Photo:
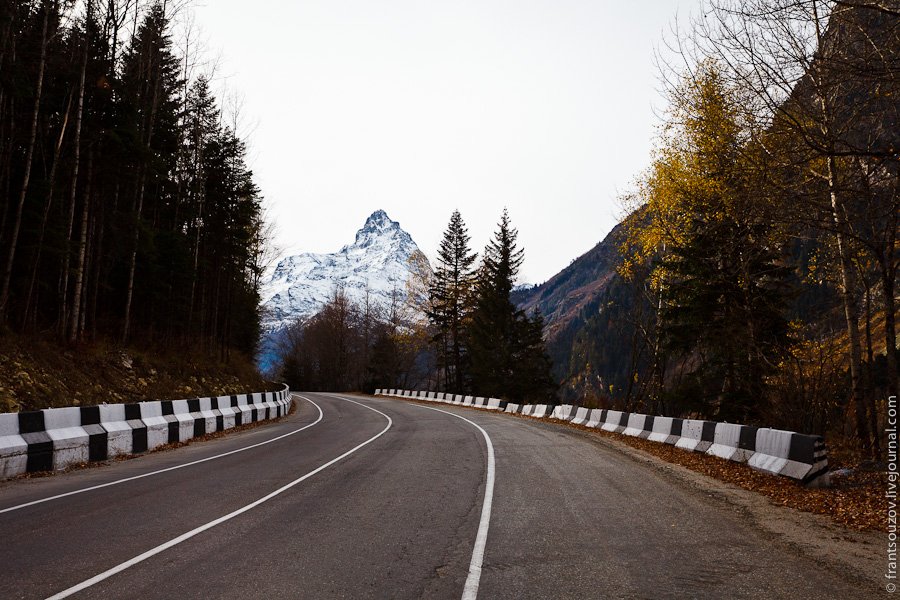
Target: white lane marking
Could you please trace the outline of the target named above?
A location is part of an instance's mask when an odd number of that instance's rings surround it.
[[[338,462],[379,438],[392,427],[393,421],[388,415],[364,404],[345,398],[341,398],[384,416],[388,421],[387,426],[378,434],[341,455],[257,500],[234,511],[198,527],[95,576],[48,598],[47,600],[55,600],[65,598],[84,590],[108,578],[152,557],[218,525],[234,518],[266,502]]]
[[[440,409],[419,404],[410,403],[409,405],[439,412],[464,420],[478,429],[484,437],[487,447],[487,472],[484,498],[479,526],[469,568],[468,576],[465,583],[462,600],[476,600],[478,591],[490,519],[495,477],[495,463],[494,450],[491,439],[486,431],[476,423],[460,415]]]
[[[116,485],[168,472],[221,458],[272,443],[298,433],[319,423],[323,418],[323,413],[320,407],[310,399],[295,393],[294,395],[311,403],[318,410],[318,417],[315,421],[300,428],[268,440],[227,452],[186,463],[150,472],[76,490],[17,505],[0,510],[0,514],[7,513],[54,500]]]

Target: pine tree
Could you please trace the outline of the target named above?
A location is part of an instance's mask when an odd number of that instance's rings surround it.
[[[131,253],[127,284],[122,339],[127,340],[131,326],[135,281],[138,273],[139,245],[143,219],[146,213],[152,214],[166,202],[170,184],[167,176],[174,170],[178,144],[177,113],[180,106],[178,94],[182,86],[179,79],[180,63],[174,55],[172,41],[169,34],[169,20],[164,4],[156,3],[151,8],[139,28],[125,56],[122,80],[126,110],[123,124],[125,131],[132,134],[138,143],[135,152],[136,183],[132,207],[133,228]],[[145,207],[145,200],[151,205]]]
[[[448,392],[463,393],[467,386],[467,350],[465,340],[465,325],[470,315],[474,277],[473,265],[478,254],[470,252],[467,228],[457,209],[452,215],[438,252],[438,262],[430,289],[430,305],[428,317],[436,332],[433,339],[438,358],[438,367],[443,371],[444,385]]]
[[[558,387],[552,375],[552,362],[547,352],[543,336],[544,326],[543,315],[538,311],[529,317],[523,311],[517,311],[517,336],[514,348],[514,361],[515,375],[509,384],[512,396],[531,403],[543,403],[552,402]]]
[[[768,248],[756,244],[760,231],[748,232],[738,223],[730,221],[710,223],[700,221],[695,227],[687,243],[675,249],[663,263],[670,275],[666,304],[662,312],[662,335],[667,349],[681,357],[697,355],[702,365],[692,376],[702,396],[693,400],[698,408],[722,420],[749,422],[758,416],[765,393],[764,377],[773,371],[789,343],[786,310],[787,270],[778,264],[778,256]]]
[[[246,145],[233,131],[224,126],[206,80],[180,81],[182,59],[176,55],[169,19],[173,4],[159,1],[138,3],[40,0],[0,0],[0,304],[6,315],[5,327],[20,328],[23,333],[54,330],[62,342],[77,343],[94,338],[127,338],[161,347],[187,343],[226,355],[232,347],[251,355],[258,337],[258,308],[264,224],[258,191],[245,159]]]
[[[533,320],[512,304],[510,297],[519,269],[524,259],[524,251],[516,246],[518,231],[511,226],[508,211],[504,210],[497,231],[485,250],[477,281],[475,307],[468,328],[471,361],[472,387],[479,394],[523,400],[527,398],[540,398],[548,401],[555,390],[550,373],[550,362],[545,350],[542,337],[543,321],[538,314]]]

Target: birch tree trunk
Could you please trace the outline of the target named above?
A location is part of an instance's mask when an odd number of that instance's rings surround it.
[[[87,177],[81,217],[80,234],[78,249],[78,258],[76,266],[71,320],[68,331],[68,339],[71,344],[78,340],[78,335],[82,308],[87,244],[88,221],[91,199],[91,183],[93,168],[93,152],[89,151],[88,156]]]
[[[39,119],[48,42],[48,27],[51,4],[51,0],[45,0],[41,39],[41,50],[38,75],[31,126],[27,148],[23,180],[21,185],[6,264],[4,270],[2,289],[0,293],[0,323],[5,323],[7,319],[10,286],[25,200],[27,196]]]
[[[82,130],[86,73],[89,50],[89,37],[86,29],[85,50],[82,60],[79,82],[79,89],[74,138],[73,172],[70,193],[69,212],[68,216],[66,242],[66,250],[64,254],[62,270],[62,282],[60,288],[61,309],[60,320],[61,333],[65,335],[69,321],[68,296],[70,259],[71,255],[71,244],[74,227],[81,149],[81,136]],[[88,9],[92,3],[88,0]]]
[[[69,120],[71,104],[71,93],[69,99],[57,142],[55,146],[45,205],[43,210],[36,251],[33,263],[31,276],[26,299],[23,321],[23,328],[27,324],[31,310],[41,257],[47,224],[52,204],[61,151]]]

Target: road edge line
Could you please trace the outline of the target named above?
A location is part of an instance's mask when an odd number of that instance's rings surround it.
[[[495,464],[495,455],[493,445],[489,435],[481,426],[467,418],[448,411],[416,403],[408,403],[408,405],[443,413],[463,420],[477,428],[484,438],[487,446],[487,469],[484,500],[478,530],[463,594],[460,600],[475,600],[477,596],[482,568],[492,507],[494,486],[496,469]]]

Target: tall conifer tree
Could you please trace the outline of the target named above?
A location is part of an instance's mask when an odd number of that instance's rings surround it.
[[[61,340],[74,343],[105,337],[163,346],[189,342],[226,355],[232,347],[252,355],[258,335],[258,292],[264,231],[259,194],[245,160],[246,146],[233,130],[223,125],[207,81],[200,77],[185,85],[169,21],[173,4],[161,2],[124,3],[107,1],[0,0],[0,302],[7,314],[6,326],[26,332],[55,330]]]
[[[474,278],[473,266],[478,254],[471,252],[469,246],[470,237],[460,213],[457,209],[452,215],[438,252],[438,262],[430,290],[430,306],[428,316],[435,330],[434,343],[437,350],[439,367],[443,372],[444,384],[447,390],[456,393],[463,393],[467,386],[467,349],[465,339],[465,324],[471,313]]]
[[[516,246],[518,231],[512,227],[507,210],[504,210],[495,235],[486,248],[478,277],[475,306],[469,327],[469,339],[471,359],[472,387],[479,394],[523,400],[550,400],[555,389],[550,371],[550,362],[545,350],[542,338],[542,320],[539,315],[533,320],[511,302],[510,296],[524,258],[524,251]]]

